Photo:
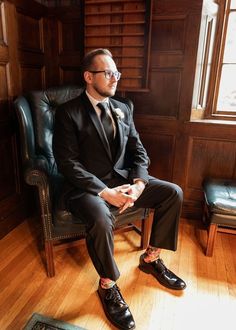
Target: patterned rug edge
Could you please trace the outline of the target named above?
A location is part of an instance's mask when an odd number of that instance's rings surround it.
[[[39,329],[48,330],[86,330],[85,328],[81,328],[81,327],[70,324],[63,321],[57,320],[53,318],[42,315],[38,313],[33,313],[31,317],[25,326],[22,330],[41,330]]]

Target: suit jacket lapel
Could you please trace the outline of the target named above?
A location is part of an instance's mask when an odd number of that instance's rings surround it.
[[[110,148],[109,143],[105,135],[103,130],[102,125],[98,117],[96,112],[88,98],[85,92],[81,96],[82,99],[83,97],[83,103],[84,101],[85,108],[89,115],[91,119],[91,120],[95,127],[101,140],[108,155],[111,160],[112,158],[112,156]]]

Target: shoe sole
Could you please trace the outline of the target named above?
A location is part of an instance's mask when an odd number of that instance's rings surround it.
[[[184,290],[186,288],[186,284],[185,287],[174,287],[165,283],[162,279],[160,279],[157,277],[155,272],[153,271],[148,270],[145,266],[139,265],[138,267],[142,272],[153,275],[158,281],[161,284],[169,289],[176,290]]]
[[[105,307],[103,303],[102,297],[100,295],[98,289],[97,291],[98,295],[102,304],[104,312],[108,320],[115,326],[119,329],[122,330],[134,330],[136,327],[135,326],[129,329],[124,327],[123,327],[112,320],[110,316],[107,312]]]

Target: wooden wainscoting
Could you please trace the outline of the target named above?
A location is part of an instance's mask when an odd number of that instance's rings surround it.
[[[79,67],[83,50],[83,24],[81,24],[81,9],[78,5],[58,9],[45,7],[34,1],[22,0],[0,1],[0,12],[0,150],[1,154],[0,173],[0,239],[36,209],[34,195],[31,188],[24,183],[20,152],[18,125],[14,111],[13,102],[15,97],[30,90],[39,89],[64,84],[77,84],[80,80]]]

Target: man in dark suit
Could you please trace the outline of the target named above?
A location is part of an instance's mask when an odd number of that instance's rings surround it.
[[[128,306],[125,302],[116,283],[120,274],[113,256],[114,246],[113,235],[114,219],[110,211],[112,207],[118,208],[121,213],[130,207],[135,206],[155,209],[150,240],[150,244],[145,252],[140,258],[139,268],[146,273],[152,274],[162,285],[175,290],[183,290],[186,286],[185,282],[168,269],[160,258],[161,248],[175,251],[177,246],[178,225],[182,202],[182,189],[175,184],[157,179],[148,175],[149,158],[141,142],[133,121],[132,112],[128,104],[110,98],[115,94],[120,75],[110,52],[105,49],[97,49],[87,54],[84,59],[82,67],[83,75],[86,85],[85,91],[77,98],[68,102],[60,107],[56,112],[53,146],[56,161],[60,172],[64,175],[66,182],[64,198],[66,205],[70,211],[83,220],[87,226],[87,234],[86,241],[89,254],[94,265],[100,277],[98,292],[105,312],[109,320],[120,329],[135,329],[135,323]]]

